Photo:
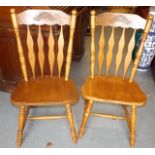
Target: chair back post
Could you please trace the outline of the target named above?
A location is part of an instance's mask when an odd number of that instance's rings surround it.
[[[90,51],[91,49],[90,54],[90,70],[91,78],[94,78],[95,74],[95,26],[96,28],[95,21],[95,17],[96,13],[93,9],[91,12],[91,17],[90,21],[91,27],[91,47]]]
[[[149,33],[152,23],[154,16],[150,15],[148,15],[146,24],[145,25],[145,26],[142,37],[140,46],[137,52],[136,59],[135,58],[133,69],[132,69],[129,81],[131,83],[133,80],[136,73],[137,68],[140,60],[141,56],[144,46],[144,44],[147,38],[147,34]]]
[[[69,43],[67,53],[66,64],[65,68],[66,66],[65,71],[65,80],[67,81],[69,78],[70,69],[72,56],[73,42],[73,40],[75,29],[76,24],[77,12],[78,11],[74,10],[72,12],[70,23],[70,30]]]
[[[28,79],[26,65],[24,55],[23,49],[20,37],[18,25],[17,20],[15,9],[11,9],[10,11],[11,13],[11,17],[14,30],[16,37],[18,51],[19,57],[20,62],[21,66],[22,73],[25,81],[28,81]]]

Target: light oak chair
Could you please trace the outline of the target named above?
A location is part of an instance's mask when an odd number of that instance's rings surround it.
[[[72,112],[71,108],[72,104],[78,102],[78,92],[75,85],[74,81],[69,79],[70,68],[71,64],[72,54],[73,40],[76,23],[76,18],[77,12],[73,9],[71,16],[61,11],[57,10],[28,10],[23,12],[16,15],[15,10],[11,8],[11,17],[16,38],[19,57],[22,72],[24,79],[20,81],[17,87],[11,96],[11,102],[15,105],[19,107],[19,117],[17,139],[16,143],[18,147],[22,145],[22,137],[25,124],[27,120],[33,120],[56,119],[62,119],[66,118],[66,115],[62,116],[58,115],[52,116],[28,116],[29,112],[29,109],[38,106],[40,107],[45,106],[59,106],[61,105],[66,107],[67,117],[69,122],[73,143],[77,143],[77,139]],[[27,25],[27,54],[32,72],[33,77],[28,77],[27,68],[25,61],[25,55],[22,46],[21,37],[19,29],[20,25]],[[41,30],[43,25],[48,25],[48,38],[47,42],[48,46],[48,60],[50,71],[50,75],[44,75],[44,66],[45,62],[44,47],[45,42]],[[64,38],[63,29],[64,25],[70,25],[70,34],[67,53],[65,65],[65,75],[61,76],[62,67],[64,60]],[[38,59],[35,55],[34,48],[34,43],[30,28],[31,24],[32,25],[38,26],[38,35],[37,39],[38,53]],[[53,25],[60,25],[60,33],[58,36],[58,52],[59,53],[55,54],[55,41],[52,28]],[[39,63],[41,75],[39,77],[35,75],[35,69],[37,58]],[[53,75],[54,65],[55,60],[57,62],[58,70],[58,75]]]
[[[96,16],[95,11],[91,11],[91,40],[90,63],[90,76],[87,77],[81,89],[81,93],[85,101],[85,106],[81,125],[78,136],[82,137],[84,134],[86,126],[89,116],[96,116],[115,119],[126,120],[129,128],[130,134],[130,142],[131,146],[135,146],[135,141],[136,119],[136,113],[137,107],[143,106],[147,100],[145,95],[134,80],[135,73],[143,50],[145,40],[146,40],[153,18],[150,14],[146,20],[139,16],[131,14],[109,13],[103,13]],[[93,105],[95,101],[99,102],[103,102],[107,104],[114,104],[120,105],[123,107],[125,114],[123,117],[109,114],[104,114],[91,112]],[[141,41],[137,54],[136,59],[134,60],[129,79],[126,75],[128,69],[131,63],[132,56],[132,52],[135,44],[135,34],[137,29],[144,29],[143,35]],[[98,64],[98,73],[95,74],[95,32],[96,26],[102,26],[101,35],[99,41]],[[114,53],[115,37],[117,37],[115,32],[117,27],[121,27],[122,29],[120,38],[118,44],[118,49],[115,58]],[[126,38],[125,32],[128,27],[133,29],[131,38],[128,43],[128,48],[126,54],[123,51],[126,42],[125,38]],[[107,26],[111,26],[112,30],[108,42],[105,41],[105,36],[104,31]],[[110,68],[113,60],[115,63],[115,68],[114,75],[110,73]],[[122,63],[123,69],[122,71],[123,75],[119,75],[119,70]],[[105,58],[105,74],[102,73],[104,60]],[[129,116],[128,107],[131,107],[131,114]],[[104,51],[106,44],[108,47],[107,53]],[[122,55],[125,54],[125,56]]]

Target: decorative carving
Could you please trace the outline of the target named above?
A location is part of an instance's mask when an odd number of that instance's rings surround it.
[[[146,20],[141,17],[137,15],[131,14],[113,13],[103,13],[96,16],[96,25],[108,26],[117,27],[127,28],[140,29],[144,29],[144,28],[146,21]]]
[[[130,25],[131,23],[131,21],[127,18],[125,17],[127,16],[119,15],[115,17],[114,20],[115,22],[119,22],[123,24],[123,23],[127,25]]]
[[[28,10],[26,11],[25,11],[17,15],[18,21],[19,24],[22,25],[20,24],[29,25],[56,25],[54,24],[63,25],[70,25],[70,16],[67,14],[59,10]]]
[[[50,12],[42,12],[40,13],[34,17],[34,21],[43,21],[41,22],[46,21],[47,21],[51,22],[58,19],[61,19],[60,14],[50,14]]]

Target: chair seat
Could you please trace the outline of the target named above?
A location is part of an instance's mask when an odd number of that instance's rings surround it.
[[[31,79],[27,82],[23,81],[20,81],[17,87],[11,96],[12,103],[18,106],[25,105],[30,105],[34,106],[43,105],[50,105],[48,104],[57,105],[62,104],[73,103],[77,102],[78,98],[78,92],[74,83],[72,80],[65,81],[64,78],[54,77],[56,76],[52,77],[47,77],[35,79],[36,80]]]
[[[98,101],[110,103],[115,103],[119,104],[132,105],[140,106],[145,104],[146,100],[146,96],[145,95],[136,83],[134,80],[132,83],[129,83],[128,79],[123,79],[120,77],[104,76],[95,76],[94,80],[89,77],[87,78],[82,87],[82,91],[81,89],[82,95],[85,99]]]

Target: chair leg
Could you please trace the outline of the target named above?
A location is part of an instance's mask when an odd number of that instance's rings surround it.
[[[29,111],[30,107],[28,105],[26,108],[25,106],[24,113],[24,123],[23,128],[24,128],[27,120],[28,114],[29,116]]]
[[[73,116],[71,106],[72,105],[68,104],[66,106],[67,115],[70,127],[72,139],[74,144],[77,143],[77,139],[76,130],[75,130]]]
[[[135,141],[136,127],[136,106],[131,106],[131,128],[130,132],[131,130],[130,135],[130,143],[131,147],[134,147],[135,145]]]
[[[17,139],[16,143],[17,147],[20,147],[22,142],[22,138],[23,132],[25,121],[25,107],[23,106],[21,106],[19,110],[18,125]]]
[[[88,100],[87,102],[86,100],[85,107],[84,111],[81,125],[78,136],[80,139],[84,134],[86,126],[86,124],[90,115],[91,110],[93,105],[93,101]]]

